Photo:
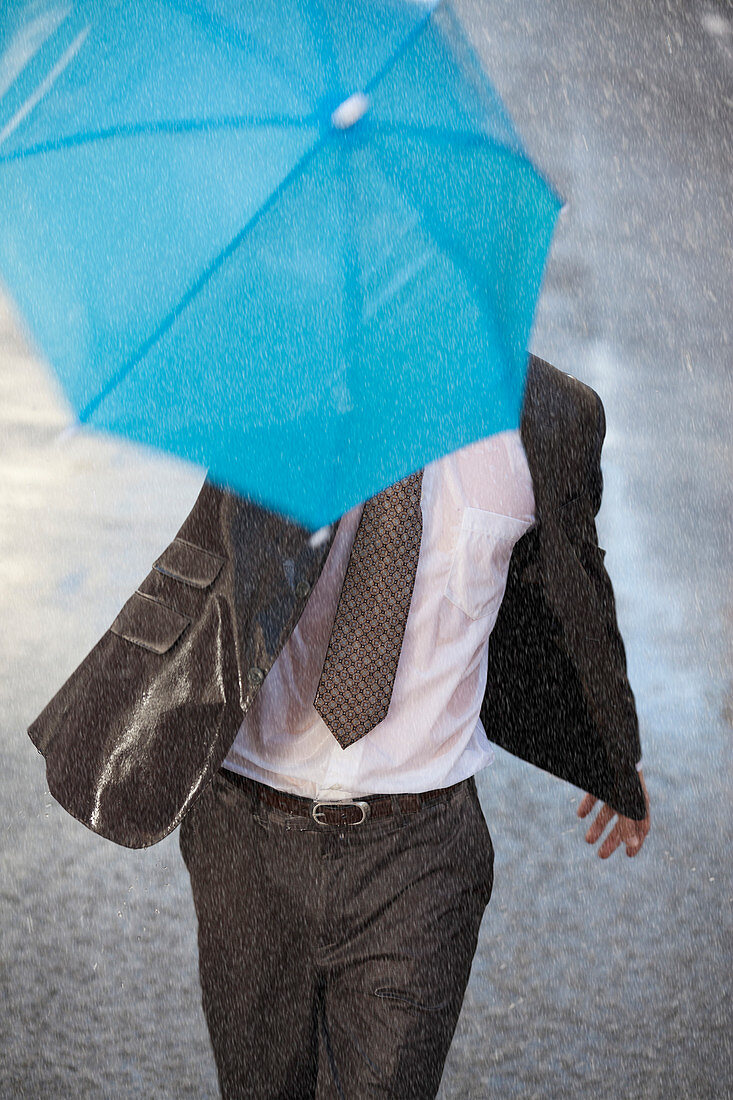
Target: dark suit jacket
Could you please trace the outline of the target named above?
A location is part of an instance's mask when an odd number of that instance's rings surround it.
[[[109,629],[28,730],[46,760],[49,789],[59,803],[91,829],[125,846],[140,847],[157,842],[178,824],[221,765],[249,706],[296,624],[329,553],[337,525],[320,545],[311,546],[309,530],[207,482],[182,528]],[[538,359],[531,358],[520,427],[534,485],[537,523],[517,542],[511,559],[506,591],[490,641],[488,676],[481,716],[491,739],[511,752],[601,798],[626,816],[642,819],[646,808],[635,764],[640,757],[637,719],[616,618],[613,593],[598,545],[594,518],[602,500],[600,457],[605,425],[601,401],[591,389]]]

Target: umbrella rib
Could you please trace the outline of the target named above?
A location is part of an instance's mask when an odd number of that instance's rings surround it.
[[[144,135],[204,132],[213,132],[226,129],[239,130],[286,126],[294,128],[307,128],[316,124],[318,120],[316,114],[301,118],[286,116],[223,116],[218,118],[198,120],[194,119],[172,120],[134,124],[78,133],[18,150],[0,157],[0,164],[79,146],[121,138],[135,137]]]
[[[467,254],[441,225],[437,219],[431,216],[424,206],[417,207],[413,201],[412,205],[418,218],[425,227],[430,236],[439,248],[450,257],[457,268],[462,272],[473,288],[476,293],[478,302],[484,303],[485,297],[480,272]],[[512,357],[506,344],[503,332],[496,326],[497,333],[508,363],[512,363]],[[501,146],[499,148],[509,156],[513,157],[517,155]],[[491,319],[491,311],[484,306],[487,316]],[[489,140],[488,144],[495,144]]]
[[[321,137],[301,158],[263,204],[229,243],[214,258],[143,343],[108,380],[103,387],[84,407],[79,414],[79,422],[88,422],[104,400],[142,360],[156,343],[171,329],[175,322],[222,266],[237,250],[251,230],[280,197],[285,190],[302,174],[305,168],[315,156],[323,144]]]
[[[499,139],[486,134],[469,131],[454,131],[444,127],[414,125],[407,123],[392,123],[369,120],[368,125],[371,131],[378,134],[425,138],[447,145],[456,145],[468,147],[490,147],[503,156],[526,165],[539,176],[560,204],[564,204],[562,197],[554,186],[535,165],[519,144],[515,149]]]
[[[450,24],[450,32],[453,38],[454,50],[456,39],[462,48],[464,65],[472,70],[479,82],[484,94],[490,102],[493,111],[499,118],[510,140],[521,148],[521,142],[512,121],[503,104],[501,98],[491,83],[485,70],[479,60],[472,44],[454,10],[447,3],[442,9],[441,14]]]
[[[385,134],[395,134],[401,136],[430,138],[448,144],[457,144],[471,146],[490,145],[509,152],[514,152],[505,142],[480,131],[464,130],[457,130],[439,126],[423,126],[402,122],[388,122],[370,119],[368,123],[370,129],[376,133]],[[522,152],[518,153],[523,159],[527,159]]]
[[[456,266],[470,283],[476,294],[477,300],[484,304],[484,311],[495,329],[508,363],[512,363],[512,357],[506,344],[504,333],[499,326],[495,324],[491,311],[485,304],[485,293],[482,286],[480,274],[471,260],[434,218],[430,217],[424,210],[418,211],[418,215],[438,247],[450,256]]]
[[[452,33],[459,39],[465,51],[472,55],[474,51],[459,22],[450,8],[443,0],[438,0],[403,42],[397,50],[368,82],[364,90],[365,94],[372,93],[376,87],[412,46],[427,27],[439,8],[450,21]],[[476,69],[482,83],[484,93],[489,97],[493,111],[498,117],[505,131],[503,139],[496,139],[496,144],[508,147],[514,146],[520,155],[523,154],[522,144],[510,119],[500,99],[492,87],[485,72],[479,65]],[[428,134],[432,131],[435,135],[452,133],[437,127],[411,127],[407,124],[394,124],[375,122],[370,118],[369,126],[376,130],[393,129],[399,132],[413,132],[417,134]],[[468,143],[471,139],[485,136],[468,131],[454,135]]]
[[[445,0],[437,0],[403,41],[395,52],[389,57],[378,71],[367,83],[363,91],[368,95],[382,80],[414,43],[423,32],[430,22],[434,14]]]

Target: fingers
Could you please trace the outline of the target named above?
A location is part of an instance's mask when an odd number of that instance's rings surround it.
[[[613,818],[617,816],[618,820],[600,846],[598,852],[600,858],[607,859],[623,842],[628,857],[635,857],[641,849],[650,828],[649,799],[643,775],[639,772],[646,802],[647,816],[641,821],[625,817],[608,805],[604,803],[588,829],[585,838],[589,844],[595,844]],[[578,817],[583,818],[587,816],[599,801],[589,793],[586,793],[576,811]]]
[[[650,819],[647,811],[647,815],[643,820],[639,821],[628,819],[622,819],[628,822],[630,827],[628,832],[628,836],[625,838],[627,855],[631,857],[635,856],[641,849],[650,828]]]
[[[621,822],[617,823],[605,839],[599,848],[598,855],[601,859],[607,859],[620,845],[624,840]]]
[[[649,822],[648,817],[641,821],[619,816],[614,826],[599,847],[598,854],[600,858],[607,859],[623,843],[625,847],[627,856],[632,857],[639,853],[649,830]],[[609,807],[604,805],[586,834],[586,840],[590,843],[595,843],[599,838],[605,827],[616,813]]]
[[[644,836],[639,836],[635,835],[626,841],[626,852],[627,856],[632,857],[638,854],[644,842]]]
[[[586,794],[577,808],[577,816],[584,817],[589,813],[598,800],[590,794]]]
[[[600,810],[586,833],[585,839],[589,844],[593,844],[597,842],[606,827],[615,815],[615,811],[607,804],[603,804]]]

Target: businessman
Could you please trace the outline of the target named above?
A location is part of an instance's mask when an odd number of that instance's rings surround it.
[[[530,363],[520,430],[486,438],[416,472],[315,534],[207,484],[179,534],[89,656],[31,727],[30,736],[46,757],[49,787],[60,803],[92,829],[124,845],[152,844],[181,822],[181,850],[190,874],[198,921],[202,1000],[224,1097],[233,1098],[427,1098],[435,1096],[459,1013],[493,876],[493,847],[476,795],[474,774],[491,763],[490,741],[586,790],[581,817],[602,805],[586,836],[594,844],[611,824],[598,854],[638,854],[649,827],[636,712],[594,518],[601,500],[602,405],[593,391],[534,357]]]

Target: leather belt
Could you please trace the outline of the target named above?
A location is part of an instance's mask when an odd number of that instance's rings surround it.
[[[450,799],[465,784],[465,780],[446,788],[441,788],[425,792],[365,796],[360,799],[316,801],[277,790],[222,767],[221,772],[226,781],[251,793],[258,800],[281,811],[300,817],[310,818],[320,825],[359,825],[368,820],[384,819],[398,813],[411,814],[440,800]]]

